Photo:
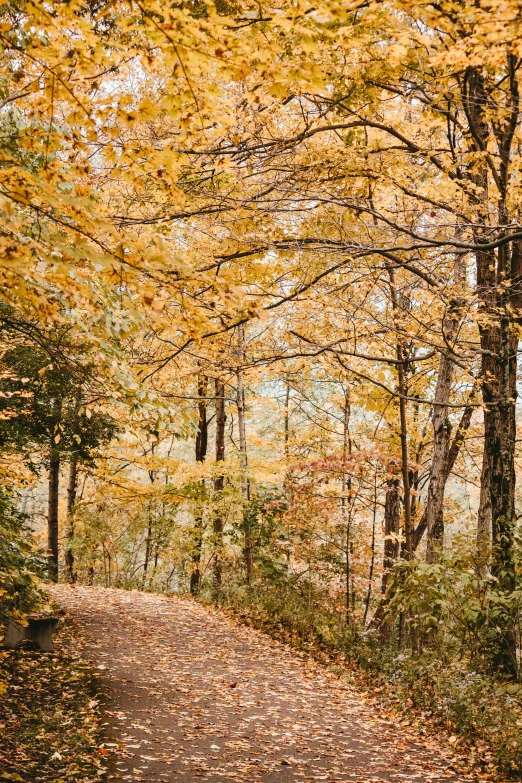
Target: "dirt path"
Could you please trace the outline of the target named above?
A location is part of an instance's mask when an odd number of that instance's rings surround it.
[[[129,781],[184,781],[292,783],[319,781],[391,782],[413,781],[466,781],[451,771],[442,751],[413,743],[400,725],[378,715],[362,696],[326,670],[256,631],[238,626],[220,614],[188,600],[141,593],[94,588],[58,586],[52,591],[65,610],[85,627],[89,641],[86,653],[98,666],[110,696],[108,713],[116,748],[113,779]]]

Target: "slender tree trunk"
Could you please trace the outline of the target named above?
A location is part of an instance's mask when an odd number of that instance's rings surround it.
[[[475,397],[475,389],[471,391],[469,403],[465,407],[447,456],[444,479],[445,483],[452,470],[465,438],[465,434],[469,428],[474,408],[473,401]],[[387,527],[386,520],[394,520],[397,513],[397,532],[399,532],[400,504],[399,495],[399,484],[398,479],[394,479],[394,485],[389,484],[387,492],[385,509],[385,537],[387,530],[394,531],[393,527]],[[422,516],[412,536],[413,552],[417,549],[426,530],[427,507],[425,506]],[[386,606],[390,596],[385,595],[375,612],[369,627],[376,628],[381,626]],[[387,572],[385,567],[383,574],[383,593],[387,592]],[[393,564],[398,556],[398,543],[397,546],[397,554],[390,550],[390,555]]]
[[[194,541],[192,553],[192,569],[190,577],[190,591],[192,595],[196,595],[199,593],[201,585],[201,563],[203,540],[203,534],[204,530],[202,513],[198,511],[195,518],[194,529]]]
[[[76,455],[72,454],[69,465],[69,475],[67,491],[67,515],[69,516],[73,513],[75,500],[76,500],[77,482],[77,460]]]
[[[473,390],[470,396],[470,402],[465,407],[445,461],[444,480],[444,487],[457,459],[467,431],[470,425],[474,406],[471,401],[475,398],[475,390]],[[427,505],[425,505],[423,513],[419,522],[416,528],[413,532],[412,538],[413,552],[417,549],[427,528]]]
[[[214,488],[216,507],[214,518],[214,564],[213,568],[214,588],[217,593],[221,590],[222,580],[223,538],[224,523],[222,513],[222,497],[224,486],[224,475],[217,475],[214,480]],[[215,378],[215,385],[216,430],[215,437],[216,462],[224,461],[225,456],[225,426],[226,420],[224,396],[225,392],[224,383],[221,378]]]
[[[56,397],[52,402],[53,417],[54,425],[51,437],[49,456],[48,501],[48,552],[49,574],[51,581],[57,582],[59,571],[59,478],[61,458],[60,450],[57,444],[60,438],[59,427],[62,416],[62,400]]]
[[[445,486],[445,471],[451,435],[451,424],[448,414],[448,406],[450,395],[454,364],[446,354],[441,354],[440,358],[433,413],[434,445],[426,507],[427,546],[426,559],[428,563],[433,563],[443,544],[443,506]]]
[[[157,510],[155,503],[153,500],[149,501],[147,506],[148,512],[148,519],[144,561],[142,581],[142,589],[145,590],[148,569],[152,554],[154,544],[153,540],[155,532],[155,527],[154,523]],[[148,470],[149,476],[151,484],[154,484],[157,474],[157,470]],[[152,445],[151,450],[151,454],[154,455],[156,446]]]
[[[289,413],[290,391],[290,384],[288,379],[286,379],[285,397],[284,420],[284,450],[286,467],[288,467],[289,453],[289,437],[290,433],[289,420]]]
[[[351,624],[353,617],[351,607],[352,607],[351,594],[352,579],[351,566],[351,554],[352,550],[351,535],[351,516],[349,513],[345,527],[345,602],[346,620],[347,624]]]
[[[420,477],[419,468],[421,453],[423,446],[423,442],[426,432],[424,431],[421,435],[415,450],[415,455],[413,459],[414,465],[410,468],[409,475],[411,500],[410,523],[412,534],[415,526],[418,502],[418,489]],[[417,399],[413,404],[412,430],[416,432],[418,429],[419,423],[420,405]]]
[[[398,365],[399,387],[400,429],[401,455],[403,486],[404,528],[405,538],[405,552],[407,560],[413,556],[412,540],[411,515],[411,498],[409,477],[408,456],[408,442],[407,419],[406,402],[405,398],[406,392],[405,374],[403,361],[401,359]],[[398,347],[398,358],[402,357],[402,349]]]
[[[153,524],[151,508],[150,502],[148,505],[148,517],[147,532],[145,544],[145,555],[143,568],[142,581],[142,585],[141,589],[144,590],[146,585],[146,581],[148,569],[151,553],[151,549],[153,530]]]
[[[393,542],[393,531],[396,524],[400,530],[400,505],[398,491],[399,484],[398,479],[394,479],[389,482],[386,496],[385,515],[385,561],[390,562],[395,561],[401,548],[407,559],[411,559],[413,555],[413,534],[411,516],[411,496],[408,445],[407,412],[406,398],[407,394],[405,345],[402,338],[397,334],[396,346],[397,366],[397,391],[398,395],[401,454],[401,468],[403,492],[404,526],[404,541],[402,547],[397,543],[397,554],[392,544],[386,545],[386,535]],[[376,628],[381,626],[390,597],[385,593],[370,622],[370,628]],[[391,300],[394,322],[399,314],[399,303],[395,283],[394,269],[388,268],[389,276]],[[386,592],[389,571],[386,567],[383,573],[383,587]],[[403,618],[401,617],[401,630],[403,625]],[[387,633],[390,628],[382,629]]]
[[[290,415],[289,411],[290,395],[290,383],[288,378],[286,378],[285,387],[284,429],[284,448],[285,472],[283,486],[284,497],[288,496],[289,474],[289,463],[290,451],[289,447],[290,429]],[[290,573],[291,557],[291,542],[290,525],[287,523],[286,534],[286,561],[287,572]]]
[[[368,585],[363,620],[363,627],[365,626],[368,614],[372,591],[374,569],[375,565],[375,554],[376,532],[377,495],[377,469],[374,478],[374,490],[373,505],[372,526],[371,549],[371,556],[368,580]]]
[[[389,575],[398,557],[399,553],[400,513],[399,478],[392,478],[388,480],[385,499],[384,520],[384,544],[383,567],[381,590],[385,595]]]
[[[207,376],[200,374],[198,377],[198,427],[196,436],[195,455],[196,461],[200,463],[205,461],[207,450],[208,438],[207,405],[206,399],[208,384]],[[198,508],[195,516],[194,533],[194,542],[192,554],[192,569],[190,579],[190,591],[193,596],[200,592],[201,580],[201,561],[204,529],[202,509]],[[205,482],[203,478],[201,483],[203,494],[205,489]]]
[[[59,450],[55,448],[53,443],[51,450],[49,468],[48,509],[48,542],[49,576],[52,581],[57,582],[58,578],[59,556],[59,484],[60,462],[60,454]]]
[[[238,329],[238,357],[237,380],[237,400],[240,458],[241,484],[243,499],[245,506],[243,514],[244,538],[244,553],[247,585],[251,584],[253,569],[253,547],[250,515],[248,505],[250,498],[250,486],[247,471],[248,464],[247,457],[247,451],[245,405],[244,378],[244,324],[239,324]]]
[[[427,562],[432,563],[436,560],[437,554],[442,551],[444,531],[443,514],[444,493],[448,475],[447,466],[451,434],[451,424],[448,413],[454,369],[454,364],[448,353],[441,353],[440,357],[432,420],[434,435],[434,446],[426,506],[427,547],[426,556]],[[448,310],[446,340],[453,340],[458,328],[460,301],[458,294],[452,298]],[[454,285],[459,294],[465,280],[465,270],[461,258],[457,257],[454,268]]]
[[[404,341],[399,335],[396,342],[400,428],[401,458],[403,492],[404,526],[405,550],[406,559],[411,559],[413,555],[411,513],[411,496],[408,445],[407,410],[407,399],[406,368],[407,362]],[[394,271],[390,267],[389,274],[392,308],[395,320],[399,313],[399,305],[395,282]]]
[[[74,569],[74,558],[71,544],[74,537],[74,507],[77,489],[77,459],[75,454],[72,454],[69,465],[69,476],[67,490],[67,519],[66,546],[64,558],[65,562],[65,571],[67,582],[72,584],[76,581],[76,577]]]
[[[347,385],[344,390],[345,399],[343,425],[343,461],[341,507],[342,520],[345,531],[345,599],[346,622],[349,623],[353,620],[353,600],[352,591],[353,577],[351,568],[352,564],[352,556],[353,547],[351,539],[351,512],[352,508],[351,489],[352,484],[351,479],[351,475],[345,470],[347,458],[352,454],[352,443],[350,435],[350,419],[351,411],[349,387]]]
[[[385,498],[384,519],[384,540],[383,567],[381,587],[383,597],[370,622],[370,628],[380,627],[383,637],[389,637],[393,626],[388,622],[382,623],[389,599],[387,591],[389,576],[399,555],[400,517],[400,491],[399,480],[396,476],[388,479]]]

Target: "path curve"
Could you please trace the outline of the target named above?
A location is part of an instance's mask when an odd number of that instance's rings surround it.
[[[255,630],[235,624],[224,615],[188,599],[114,589],[56,586],[51,592],[70,616],[81,623],[88,637],[85,655],[97,665],[109,695],[108,714],[115,745],[113,780],[157,782],[166,781],[224,783],[308,783],[354,781],[358,783],[455,782],[471,780],[451,771],[448,751],[414,742],[401,726],[366,703],[363,696],[329,671]]]

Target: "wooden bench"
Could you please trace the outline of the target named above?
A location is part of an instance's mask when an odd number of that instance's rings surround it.
[[[14,649],[23,641],[28,640],[35,642],[43,652],[53,652],[53,648],[52,635],[59,621],[59,618],[50,616],[48,617],[28,617],[28,626],[23,626],[11,619],[8,621],[8,625],[3,642],[3,648]]]

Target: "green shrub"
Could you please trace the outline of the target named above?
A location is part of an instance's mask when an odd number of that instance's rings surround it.
[[[522,777],[522,706],[517,697],[504,692],[490,676],[472,669],[462,660],[441,666],[439,659],[431,654],[416,655],[409,653],[402,653],[395,657],[381,660],[380,675],[389,683],[391,692],[399,704],[404,705],[410,699],[415,712],[431,718],[451,735],[458,735],[472,748],[476,757],[488,766],[515,777]]]
[[[39,585],[39,577],[43,571],[43,560],[39,557],[33,544],[31,534],[24,522],[22,515],[16,512],[12,499],[5,492],[0,494],[0,625],[4,624],[10,617],[23,621],[25,614],[38,608],[42,603],[44,595]]]

